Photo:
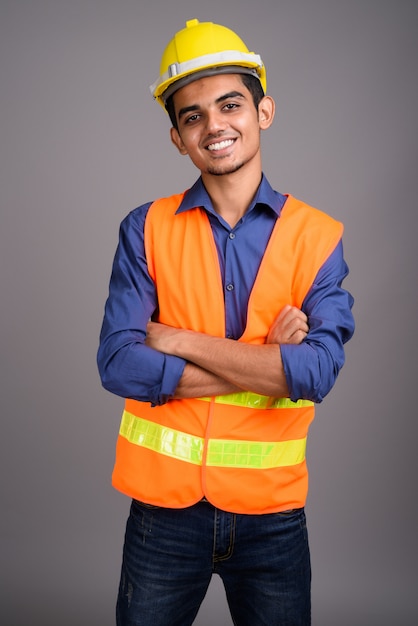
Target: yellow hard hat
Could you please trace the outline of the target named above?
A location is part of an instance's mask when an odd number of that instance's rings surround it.
[[[240,37],[231,30],[223,26],[209,22],[200,22],[196,18],[186,22],[186,27],[175,34],[167,46],[163,54],[160,67],[160,77],[149,87],[153,96],[164,108],[168,97],[183,86],[203,76],[225,73],[245,73],[252,74],[259,79],[264,92],[266,94],[266,74],[265,67],[259,55],[249,51],[247,47]]]

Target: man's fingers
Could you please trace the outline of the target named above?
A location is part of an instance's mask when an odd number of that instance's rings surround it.
[[[290,305],[286,305],[277,317],[271,328],[267,339],[267,343],[277,343],[284,344],[289,343],[296,344],[301,343],[309,331],[308,319],[305,313],[296,307]]]
[[[306,337],[309,330],[307,323],[303,320],[298,319],[294,319],[282,330],[282,339],[281,343],[288,343],[299,344]]]

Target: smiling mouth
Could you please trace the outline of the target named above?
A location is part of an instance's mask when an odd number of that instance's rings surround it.
[[[209,151],[219,151],[224,149],[230,146],[234,143],[234,139],[229,139],[231,140],[224,140],[219,142],[213,143],[208,145],[207,148]]]

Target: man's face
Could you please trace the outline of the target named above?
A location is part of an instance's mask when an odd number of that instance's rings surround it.
[[[237,74],[226,74],[198,79],[174,93],[174,104],[179,130],[171,129],[171,137],[181,154],[188,155],[197,168],[204,174],[219,176],[231,174],[244,167],[261,167],[260,148],[260,128],[264,128],[265,113],[259,114],[263,110],[263,102],[270,99],[264,98],[256,110],[251,94]]]

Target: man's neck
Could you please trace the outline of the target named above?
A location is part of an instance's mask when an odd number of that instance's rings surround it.
[[[221,176],[215,176],[202,173],[202,179],[206,189],[211,199],[214,210],[233,228],[247,211],[256,193],[262,178],[262,174],[261,169],[252,173],[247,172],[245,167],[235,173]]]

